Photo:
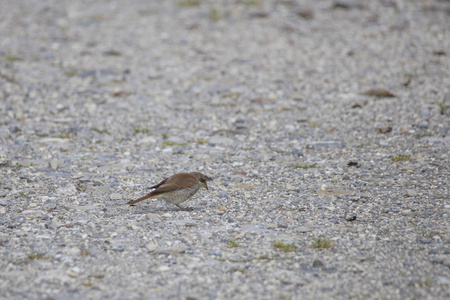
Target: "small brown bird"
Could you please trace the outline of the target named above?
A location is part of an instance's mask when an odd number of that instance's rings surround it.
[[[179,204],[189,199],[202,187],[208,189],[207,182],[213,179],[199,172],[192,172],[190,173],[177,173],[170,177],[151,187],[154,190],[145,196],[135,200],[130,201],[124,204],[134,205],[149,198],[157,198],[162,199],[177,206],[179,209],[185,210]]]

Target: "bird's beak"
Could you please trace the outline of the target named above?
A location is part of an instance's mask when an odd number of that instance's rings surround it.
[[[206,183],[203,184],[206,189],[209,190],[209,189]]]

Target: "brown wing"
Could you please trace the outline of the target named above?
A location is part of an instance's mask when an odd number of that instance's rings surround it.
[[[153,186],[149,187],[149,189],[155,189],[162,185],[163,184],[168,180],[168,178],[164,178],[161,182]]]
[[[190,188],[195,185],[199,183],[197,178],[193,175],[189,173],[179,173],[175,175],[174,175],[169,178],[168,183],[172,182],[180,189]]]
[[[174,175],[169,178],[163,183],[158,185],[158,186],[155,190],[150,193],[154,196],[156,196],[164,193],[171,192],[183,189],[186,189],[198,184],[198,180],[193,175],[185,173],[181,173]]]

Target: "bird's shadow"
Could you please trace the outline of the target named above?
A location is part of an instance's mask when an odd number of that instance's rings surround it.
[[[192,207],[185,207],[181,208],[175,207],[169,207],[151,208],[147,209],[147,207],[141,206],[142,207],[138,208],[135,206],[130,206],[129,209],[135,211],[133,212],[137,214],[156,213],[175,212],[184,212],[182,211],[189,212],[195,211],[198,210]]]

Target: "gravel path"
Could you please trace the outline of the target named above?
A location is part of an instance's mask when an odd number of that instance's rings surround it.
[[[124,1],[1,0],[0,7],[0,299],[395,299],[450,299],[450,1],[441,0],[305,1],[234,0]],[[150,200],[133,207],[119,205],[146,194],[148,187],[173,173],[199,171],[214,178],[209,187],[184,204],[194,210],[183,211],[161,200]]]

